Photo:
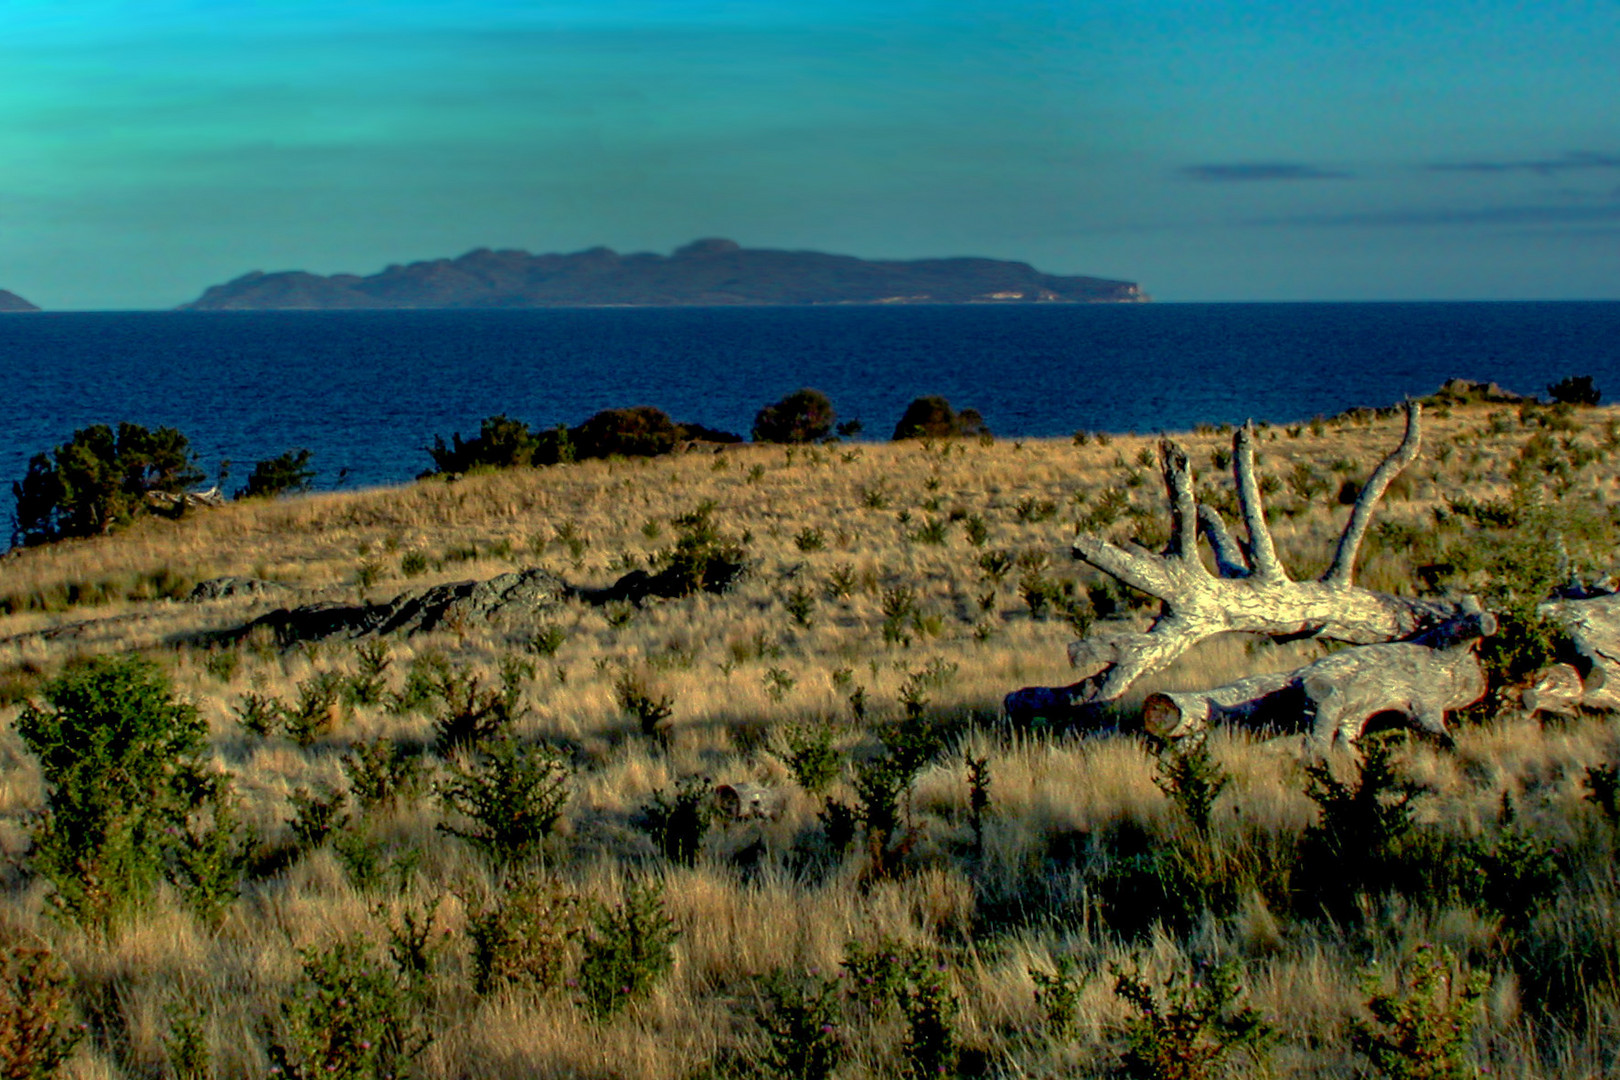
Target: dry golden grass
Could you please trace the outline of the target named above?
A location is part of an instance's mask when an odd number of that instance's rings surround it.
[[[1162,496],[1147,436],[1108,441],[734,448],[722,453],[495,473],[389,489],[230,505],[173,522],[150,518],[111,536],[13,553],[0,561],[0,679],[1,939],[48,941],[74,971],[92,1031],[68,1071],[81,1078],[161,1075],[167,1003],[182,997],[202,1008],[216,1076],[266,1076],[262,1028],[298,974],[299,951],[357,933],[383,945],[390,917],[436,903],[444,947],[426,1020],[436,1038],[418,1063],[428,1077],[685,1077],[760,1046],[751,976],[782,967],[834,972],[852,942],[894,938],[945,957],[961,1007],[960,1038],[1002,1076],[1088,1075],[1106,1066],[1123,1011],[1107,966],[1134,956],[1167,971],[1197,955],[1240,958],[1249,997],[1284,1033],[1272,1066],[1279,1075],[1352,1076],[1346,1025],[1360,1007],[1362,966],[1426,940],[1449,945],[1496,972],[1478,1052],[1497,1076],[1596,1076],[1610,1059],[1598,1031],[1617,1009],[1607,998],[1556,1039],[1524,1013],[1493,922],[1466,906],[1409,907],[1371,919],[1363,932],[1297,917],[1257,891],[1180,933],[1162,928],[1134,941],[1109,926],[1085,892],[1074,847],[1129,822],[1162,844],[1186,830],[1155,783],[1155,762],[1139,740],[999,731],[990,720],[1009,689],[1069,682],[1064,621],[1032,619],[1018,593],[1019,567],[993,583],[978,564],[983,551],[1004,550],[1060,579],[1084,578],[1066,552],[1074,521],[1115,486],[1143,511],[1110,527],[1117,535],[1163,536]],[[215,931],[165,893],[142,923],[103,943],[49,913],[45,886],[26,872],[27,819],[45,800],[38,768],[10,727],[19,697],[78,654],[139,648],[156,657],[210,723],[212,761],[234,777],[246,820],[270,840],[283,840],[295,788],[343,784],[340,755],[360,740],[432,741],[430,715],[357,705],[308,748],[244,733],[232,710],[249,692],[291,700],[316,672],[356,670],[353,645],[337,641],[280,652],[262,641],[223,651],[186,642],[268,610],[268,602],[128,598],[228,574],[286,581],[296,601],[357,598],[364,565],[373,600],[412,587],[543,565],[577,585],[604,586],[673,542],[671,519],[709,500],[722,531],[747,537],[753,572],[731,593],[652,604],[615,626],[609,611],[571,600],[549,618],[567,634],[554,656],[536,655],[489,627],[464,627],[392,643],[391,690],[414,658],[436,654],[492,683],[503,658],[528,659],[519,734],[567,746],[576,765],[566,821],[547,849],[547,870],[585,897],[614,902],[633,873],[659,875],[680,934],[674,970],[652,996],[611,1021],[596,1021],[568,993],[470,992],[466,900],[501,884],[468,846],[436,830],[443,813],[429,795],[372,823],[381,835],[423,854],[400,887],[358,891],[328,848],[250,885]],[[795,787],[781,757],[789,727],[833,722],[838,744],[858,756],[873,752],[870,732],[849,720],[849,694],[863,687],[873,723],[899,719],[901,684],[932,663],[947,671],[928,691],[932,713],[974,723],[918,777],[910,808],[919,835],[898,876],[870,881],[859,855],[817,868],[793,853],[819,834],[820,801]],[[1508,790],[1542,835],[1591,844],[1592,809],[1581,801],[1584,769],[1615,757],[1620,731],[1605,718],[1544,725],[1509,719],[1462,730],[1454,750],[1410,746],[1406,768],[1436,791],[1420,804],[1426,819],[1462,836],[1490,827]],[[1328,495],[1302,500],[1285,485],[1270,500],[1283,561],[1300,574],[1324,568],[1347,511],[1332,498],[1342,479],[1361,479],[1399,437],[1395,418],[1262,433],[1263,467],[1284,480],[1303,462],[1329,483]],[[1535,433],[1504,407],[1458,407],[1426,421],[1426,456],[1391,496],[1381,518],[1428,528],[1449,497],[1501,498],[1517,451]],[[1295,744],[1218,733],[1212,745],[1234,782],[1215,815],[1219,842],[1262,859],[1255,835],[1295,838],[1316,818]],[[776,820],[721,824],[693,869],[666,864],[631,819],[653,794],[690,775],[767,784],[786,792]],[[1299,666],[1320,646],[1211,641],[1146,686],[1206,686],[1254,671]],[[1075,956],[1087,974],[1072,1044],[1045,1035],[1030,970],[1052,971],[1056,956]],[[904,1025],[881,1015],[851,1025],[848,1077],[895,1075]],[[626,670],[675,704],[667,747],[644,738],[618,705],[613,683]],[[972,858],[964,755],[989,758],[992,800],[983,861]],[[1371,539],[1362,565],[1365,584],[1406,591],[1416,588],[1408,553]],[[883,640],[884,592],[913,588],[921,618],[904,646]],[[1049,878],[1035,904],[1069,897],[1071,906],[997,922],[987,906]],[[1611,454],[1583,470],[1569,496],[1612,493],[1620,478]],[[1199,475],[1221,484],[1209,462],[1231,439],[1213,430],[1183,437]],[[1583,444],[1612,442],[1609,410],[1579,413]],[[784,602],[796,587],[816,597],[808,627],[794,620]],[[95,605],[67,601],[96,582],[123,598]],[[914,537],[927,522],[953,519],[942,545]],[[400,563],[417,552],[430,569],[407,581]],[[983,518],[984,546],[966,539],[966,516]],[[1593,886],[1591,905],[1614,903],[1614,882]],[[847,775],[832,797],[852,799]]]

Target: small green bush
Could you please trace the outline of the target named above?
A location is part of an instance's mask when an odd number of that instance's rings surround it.
[[[467,932],[471,942],[472,981],[475,992],[483,996],[510,985],[546,991],[560,987],[584,927],[586,912],[579,898],[559,883],[536,878],[525,878],[506,883],[490,901],[468,914]]]
[[[833,745],[835,733],[831,726],[823,724],[813,727],[792,727],[786,735],[787,751],[784,761],[795,780],[806,793],[815,796],[823,795],[842,773],[845,756]]]
[[[1048,972],[1033,968],[1027,969],[1036,986],[1035,997],[1044,1019],[1047,1032],[1060,1043],[1072,1041],[1077,1033],[1077,1012],[1086,981],[1079,973],[1073,957],[1061,956],[1056,959],[1054,971]]]
[[[286,1080],[386,1080],[400,1076],[409,1063],[426,1048],[429,1038],[419,1019],[422,1005],[401,973],[376,959],[362,940],[350,939],[304,953],[301,976],[283,997],[268,1051],[273,1065]]]
[[[945,398],[938,396],[925,396],[914,399],[907,407],[895,428],[893,439],[933,439],[957,437],[979,437],[989,434],[989,430],[980,414],[975,409],[954,410]]]
[[[1371,968],[1364,979],[1370,1020],[1358,1018],[1351,1023],[1350,1040],[1352,1048],[1369,1060],[1378,1073],[1393,1080],[1472,1080],[1479,1074],[1467,1061],[1470,1039],[1490,977],[1482,972],[1475,973],[1460,965],[1448,949],[1424,944],[1394,971],[1395,988],[1386,988],[1381,972]]]
[[[797,444],[807,443],[826,438],[832,432],[836,418],[835,410],[826,395],[817,390],[805,388],[789,394],[776,403],[764,407],[757,413],[752,430],[754,442]]]
[[[1554,403],[1587,406],[1597,406],[1601,399],[1601,391],[1597,388],[1591,375],[1567,376],[1547,387],[1547,394]]]
[[[395,740],[380,737],[354,745],[341,759],[340,764],[347,780],[349,790],[362,812],[391,808],[400,802],[412,799],[422,791],[426,781],[424,759],[420,754],[408,753]]]
[[[274,458],[257,461],[245,485],[235,496],[239,499],[259,497],[268,498],[308,491],[316,474],[310,464],[312,451],[302,448],[288,451]]]
[[[206,925],[218,927],[229,907],[240,895],[243,883],[258,846],[257,838],[240,820],[240,809],[227,776],[209,777],[206,802],[188,821],[182,841],[172,849],[170,874],[188,907]]]
[[[760,1062],[771,1075],[796,1080],[826,1080],[836,1072],[849,1051],[842,1032],[843,1017],[839,979],[810,974],[799,976],[780,969],[755,981],[759,1006],[754,1020],[768,1041]]]
[[[465,828],[441,823],[439,829],[468,841],[498,865],[513,865],[533,855],[561,818],[569,796],[570,767],[560,750],[546,746],[526,746],[510,736],[490,743],[463,763],[453,763],[448,767],[449,778],[439,786],[439,796],[445,806],[471,821]]]
[[[1118,1031],[1124,1044],[1121,1063],[1125,1074],[1135,1080],[1204,1080],[1231,1074],[1235,1067],[1234,1056],[1244,1054],[1256,1065],[1263,1063],[1276,1033],[1254,1008],[1239,1003],[1243,995],[1235,963],[1209,964],[1201,963],[1172,973],[1162,981],[1151,979],[1139,964],[1111,966],[1116,993],[1134,1012]]]
[[[1382,893],[1398,886],[1406,869],[1404,847],[1416,830],[1413,802],[1428,789],[1400,775],[1388,733],[1362,739],[1362,757],[1353,780],[1339,781],[1326,761],[1307,766],[1308,796],[1318,805],[1319,819],[1304,834],[1295,884],[1302,900],[1319,905],[1337,918],[1353,916],[1358,893]]]
[[[711,785],[707,778],[691,776],[680,779],[674,792],[657,791],[649,804],[642,808],[637,823],[652,839],[662,855],[673,862],[687,866],[695,865],[701,851],[704,838],[714,818],[713,794]]]
[[[927,965],[913,972],[910,984],[899,1000],[907,1029],[902,1045],[907,1076],[920,1077],[955,1076],[960,1051],[957,1027],[961,1004],[951,991],[947,972],[942,965]]]
[[[288,824],[299,848],[304,851],[312,851],[322,846],[335,834],[347,826],[349,818],[345,808],[346,797],[343,792],[327,789],[319,791],[299,786],[289,796],[294,813]]]
[[[592,917],[592,927],[584,946],[578,980],[581,997],[589,1009],[600,1017],[609,1017],[650,990],[673,967],[673,947],[680,934],[664,910],[661,883],[638,881],[628,884],[623,902],[614,908],[598,906]]]
[[[93,659],[72,665],[44,688],[45,705],[25,704],[14,727],[26,746],[38,756],[46,788],[46,806],[34,824],[29,866],[53,885],[52,903],[92,931],[107,931],[145,906],[163,873],[169,851],[209,789],[199,765],[208,727],[192,705],[175,700],[165,676],[153,665],[135,657]]]
[[[75,1048],[84,1030],[72,1022],[72,979],[66,967],[45,948],[8,943],[0,952],[0,1076],[10,1080],[52,1080]]]

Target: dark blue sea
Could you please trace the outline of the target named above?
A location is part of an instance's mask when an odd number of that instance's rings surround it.
[[[1063,436],[1081,428],[1116,432],[1184,429],[1200,422],[1290,421],[1429,392],[1451,376],[1494,381],[1520,392],[1538,392],[1566,374],[1593,374],[1599,387],[1620,397],[1620,302],[1593,303],[1483,303],[609,309],[480,311],[192,313],[83,313],[0,316],[0,481],[19,478],[30,455],[68,439],[78,426],[123,420],[180,428],[210,474],[228,458],[238,484],[255,461],[298,446],[312,449],[320,487],[358,487],[407,481],[431,464],[423,449],[436,434],[475,433],[480,418],[502,412],[540,426],[577,423],[601,408],[652,403],[680,419],[746,434],[759,407],[803,385],[827,392],[843,420],[861,419],[865,438],[886,438],[911,398],[934,393],[979,410],[999,437]]]

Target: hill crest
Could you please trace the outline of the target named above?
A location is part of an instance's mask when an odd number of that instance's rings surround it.
[[[208,290],[181,310],[357,309],[970,303],[1078,303],[1139,302],[1146,299],[1135,283],[1090,277],[1047,275],[1022,262],[967,257],[911,260],[870,260],[818,252],[744,248],[730,240],[711,238],[691,242],[667,256],[650,253],[620,254],[602,246],[568,254],[533,255],[525,251],[477,249],[459,257],[391,265],[374,275],[253,272]]]

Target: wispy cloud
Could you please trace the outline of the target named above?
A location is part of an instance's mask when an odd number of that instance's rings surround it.
[[[1302,215],[1253,219],[1248,224],[1263,226],[1388,227],[1481,226],[1508,225],[1578,225],[1620,220],[1620,202],[1604,205],[1530,204],[1459,208],[1426,208]]]
[[[1200,164],[1183,167],[1179,172],[1184,178],[1204,182],[1297,181],[1348,179],[1352,174],[1299,163],[1231,163],[1227,164]]]
[[[1494,160],[1432,163],[1425,167],[1429,172],[1503,173],[1531,173],[1543,176],[1551,176],[1566,172],[1590,170],[1620,170],[1620,155],[1575,150],[1553,159]]]

